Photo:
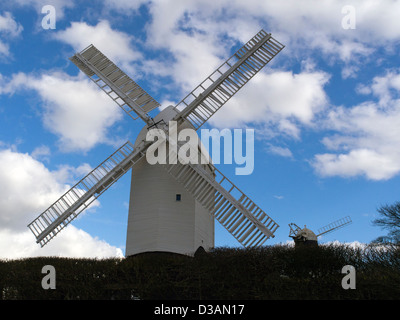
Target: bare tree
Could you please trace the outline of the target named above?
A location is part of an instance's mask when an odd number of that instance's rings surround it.
[[[396,202],[391,205],[385,205],[379,208],[378,213],[382,216],[372,221],[373,225],[381,227],[384,229],[388,230],[388,234],[385,236],[380,236],[372,242],[385,243],[391,243],[400,244],[400,202]]]

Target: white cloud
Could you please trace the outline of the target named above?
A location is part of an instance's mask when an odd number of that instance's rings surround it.
[[[144,70],[148,73],[166,77],[171,76],[175,84],[175,90],[179,91],[186,94],[196,87],[199,83],[212,73],[223,62],[221,56],[227,57],[228,53],[223,46],[214,46],[217,40],[207,35],[195,33],[191,34],[187,34],[178,30],[177,32],[172,32],[164,37],[157,36],[155,41],[151,41],[151,45],[165,49],[172,54],[172,58],[154,61],[155,60],[144,61]],[[157,40],[159,38],[162,40]]]
[[[60,150],[64,152],[77,151],[87,151],[99,143],[114,143],[107,135],[107,129],[122,118],[122,111],[111,99],[88,80],[82,78],[82,74],[76,77],[72,77],[64,73],[58,72],[53,73],[43,74],[39,76],[29,75],[22,73],[14,74],[11,79],[3,87],[3,93],[12,93],[22,89],[33,89],[38,93],[43,103],[43,110],[42,117],[44,125],[53,133],[60,137]]]
[[[328,53],[338,52],[344,60],[349,58],[349,47],[356,47],[356,54],[366,54],[365,49],[400,38],[400,22],[396,13],[400,11],[400,3],[396,1],[374,0],[367,1],[347,0],[328,1],[323,3],[317,0],[305,0],[300,4],[295,0],[289,0],[282,2],[265,1],[261,2],[255,0],[243,2],[236,0],[235,3],[242,3],[243,10],[247,10],[256,16],[266,15],[265,20],[275,27],[279,33],[284,33],[290,42],[297,43],[302,42],[306,45],[321,49]],[[347,15],[341,11],[346,6],[351,6],[355,9],[356,29],[342,29],[342,20]]]
[[[267,150],[271,153],[284,157],[292,158],[293,156],[293,155],[289,148],[285,147],[276,146],[272,145],[270,145]]]
[[[32,158],[36,159],[38,160],[43,159],[47,161],[48,161],[48,157],[51,153],[51,152],[48,146],[43,145],[38,147],[37,147],[33,150],[31,154]]]
[[[324,86],[329,80],[329,75],[323,72],[315,71],[306,71],[296,74],[291,72],[279,71],[269,73],[261,73],[254,77],[246,86],[245,92],[241,91],[225,106],[220,110],[210,119],[210,123],[215,126],[221,127],[238,126],[251,122],[260,124],[264,124],[268,126],[275,125],[280,132],[294,138],[298,138],[300,132],[297,124],[311,125],[315,115],[326,108],[328,103],[326,94],[324,90]]]
[[[368,178],[374,180],[383,180],[391,178],[400,171],[400,165],[397,159],[387,155],[379,154],[373,150],[363,149],[355,149],[346,154],[319,154],[315,156],[315,161],[314,166],[318,173],[323,176],[335,176],[350,177],[360,175],[364,175]]]
[[[0,41],[0,58],[1,56],[8,57],[10,54],[9,47],[8,43],[5,42],[6,39],[10,39],[18,37],[21,33],[23,29],[22,25],[15,21],[10,12],[4,12],[4,14],[0,16],[0,34],[2,39]]]
[[[206,0],[201,2],[189,0],[191,1],[157,1],[149,3],[149,11],[152,18],[146,27],[147,37],[146,43],[148,47],[156,50],[160,49],[167,53],[161,60],[144,61],[144,67],[147,73],[171,77],[175,85],[175,89],[182,94],[187,94],[210,74],[230,56],[230,50],[232,46],[237,44],[237,40],[246,41],[258,31],[259,27],[252,28],[253,24],[251,19],[247,19],[247,21],[224,17],[221,11],[230,7],[230,2],[225,0],[217,1]]]
[[[155,48],[168,49],[174,58],[158,64],[162,67],[156,69],[156,74],[161,69],[164,73],[168,72],[178,84],[182,85],[185,90],[189,90],[203,79],[205,70],[213,71],[217,60],[226,57],[229,44],[234,45],[236,41],[245,42],[262,27],[269,31],[287,47],[282,54],[287,58],[295,59],[312,50],[318,50],[331,62],[344,61],[343,78],[356,77],[362,59],[367,59],[380,46],[390,51],[391,42],[400,38],[400,22],[396,14],[400,9],[400,2],[396,1],[374,0],[366,1],[344,0],[330,1],[322,3],[318,0],[305,0],[300,3],[296,0],[274,1],[251,0],[247,1],[236,0],[204,1],[187,0],[185,1],[166,0],[148,2],[151,18],[147,26],[147,44]],[[343,29],[341,20],[346,17],[342,12],[343,6],[354,6],[356,17],[356,29]],[[196,73],[200,78],[195,78]],[[114,1],[121,3],[125,1]]]
[[[67,186],[64,181],[59,179],[60,177],[59,172],[51,172],[40,162],[36,160],[29,155],[8,149],[0,150],[0,162],[2,169],[0,173],[0,190],[1,196],[0,201],[0,205],[2,209],[0,218],[1,224],[0,228],[9,229],[20,231],[25,228],[30,221],[39,213],[45,209],[67,190]]]
[[[21,25],[15,21],[10,12],[4,12],[4,14],[0,16],[0,32],[4,34],[8,35],[11,37],[17,37],[21,33],[23,29],[22,25]]]
[[[35,243],[35,238],[30,231],[16,232],[8,230],[0,230],[0,259],[17,259],[30,257],[49,256],[84,258],[100,258],[123,257],[122,249],[111,246],[104,241],[92,237],[87,232],[70,225],[55,238],[43,247]]]
[[[344,176],[348,177],[362,175],[374,180],[385,180],[393,177],[400,172],[400,152],[399,148],[400,142],[400,72],[389,71],[385,76],[376,76],[369,85],[360,86],[358,90],[359,94],[370,94],[375,97],[376,101],[368,101],[350,108],[339,107],[331,111],[326,122],[326,128],[338,132],[330,136],[325,137],[322,141],[327,148],[338,153],[328,153],[316,155],[313,164],[317,172],[324,176]]]
[[[76,183],[77,179],[80,179],[85,176],[91,171],[92,171],[92,167],[88,164],[87,163],[83,163],[77,167],[75,167],[68,165],[61,165],[57,166],[57,171],[53,172],[53,174],[58,181],[64,181],[62,182],[67,183],[71,184]]]
[[[58,236],[42,249],[36,244],[34,236],[26,226],[70,187],[64,183],[67,179],[66,175],[61,175],[56,171],[50,171],[40,162],[36,160],[29,155],[8,149],[0,151],[0,194],[0,258],[18,258],[34,256],[57,255],[61,256],[96,257],[122,256],[121,250],[91,236],[85,232],[70,225]]]
[[[383,76],[378,76],[374,77],[372,84],[370,86],[370,90],[366,90],[371,93],[378,98],[380,106],[384,106],[389,104],[394,100],[392,99],[400,98],[400,70],[393,70],[388,72]]]

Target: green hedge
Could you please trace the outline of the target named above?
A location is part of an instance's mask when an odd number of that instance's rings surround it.
[[[143,254],[123,259],[78,259],[49,257],[0,261],[0,299],[84,299],[140,299],[144,300],[157,299],[202,299],[206,300],[223,299],[263,299],[400,299],[400,249],[394,246],[387,247],[383,251],[380,247],[352,248],[346,246],[324,245],[313,247],[296,248],[284,245],[276,245],[255,249],[217,248],[208,253],[200,254],[193,258],[179,255],[163,253]],[[344,265],[353,265],[356,270],[356,289],[344,290],[340,284],[345,275],[340,272]],[[56,271],[56,289],[44,290],[41,285],[42,278],[46,275],[40,272],[45,265],[53,265]]]

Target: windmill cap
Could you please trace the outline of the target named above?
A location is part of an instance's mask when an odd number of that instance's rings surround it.
[[[306,228],[301,229],[296,235],[296,237],[302,237],[308,240],[317,240],[317,237],[315,233],[311,230],[305,227]]]

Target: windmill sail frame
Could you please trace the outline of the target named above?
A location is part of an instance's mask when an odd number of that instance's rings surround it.
[[[154,99],[133,80],[93,45],[90,45],[79,53],[77,53],[69,59],[82,71],[114,101],[133,119],[135,120],[139,117],[150,126],[153,122],[152,119],[147,113],[161,105]],[[137,117],[132,116],[132,112],[136,113]]]
[[[71,188],[40,215],[28,225],[29,228],[35,236],[37,241],[42,247],[54,237],[84,210],[132,167],[136,163],[144,156],[143,150],[145,145],[135,148],[131,142],[129,140],[105,160]]]
[[[179,122],[183,119],[188,120],[196,131],[254,76],[285,47],[279,42],[271,36],[271,34],[261,30],[251,39],[202,82],[174,107],[179,113],[174,120]]]
[[[327,225],[319,229],[318,228],[318,232],[317,237],[322,236],[320,235],[326,234],[343,227],[347,225],[352,223],[350,216],[345,216],[347,217],[342,218]]]
[[[274,238],[274,233],[279,226],[275,221],[271,218],[234,184],[213,165],[211,163],[207,164],[212,175],[200,165],[191,163],[183,164],[179,161],[174,164],[170,164],[164,164],[165,169],[191,193],[193,197],[215,217],[239,243],[246,247],[256,247],[260,246],[271,237]]]

